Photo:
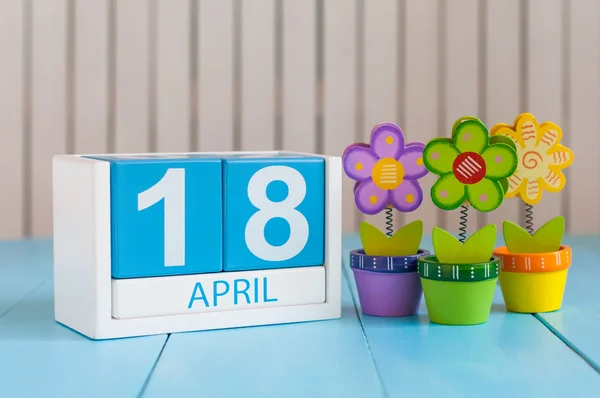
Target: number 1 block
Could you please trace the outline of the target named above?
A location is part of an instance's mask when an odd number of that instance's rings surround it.
[[[131,278],[205,273],[222,271],[222,161],[213,157],[168,157],[142,156],[132,157],[116,155],[96,158],[109,161],[111,169],[112,278]]]

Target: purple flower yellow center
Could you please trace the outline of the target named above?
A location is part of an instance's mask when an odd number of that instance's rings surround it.
[[[464,184],[474,184],[479,182],[485,177],[486,171],[486,165],[482,156],[473,152],[464,152],[457,156],[452,167],[454,174],[458,181]]]
[[[405,174],[402,164],[396,160],[391,158],[382,158],[373,167],[372,177],[375,184],[380,188],[384,190],[392,190],[399,186],[402,182]]]

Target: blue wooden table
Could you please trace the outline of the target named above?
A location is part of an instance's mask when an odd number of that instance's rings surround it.
[[[352,276],[346,261],[348,251],[360,245],[356,235],[344,238],[343,310],[341,320],[228,330],[175,334],[95,342],[53,322],[52,243],[48,240],[0,242],[0,397],[312,397],[431,397],[510,397],[600,397],[600,301],[597,287],[600,280],[600,236],[570,236],[564,241],[573,248],[574,262],[570,271],[562,310],[556,313],[532,315],[506,313],[499,287],[489,322],[480,326],[460,327],[429,324],[424,301],[419,315],[407,318],[379,318],[362,315]],[[431,250],[431,241],[425,238],[423,246]]]

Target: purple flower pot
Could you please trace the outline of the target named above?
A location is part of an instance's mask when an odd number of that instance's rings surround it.
[[[365,255],[361,248],[350,252],[350,264],[353,271],[359,297],[363,313],[367,315],[393,317],[409,316],[417,313],[421,302],[422,294],[422,288],[420,278],[417,271],[417,258],[429,254],[428,250],[420,249],[416,255],[403,257],[371,256]]]

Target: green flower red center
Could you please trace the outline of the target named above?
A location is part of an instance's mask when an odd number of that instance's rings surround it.
[[[486,173],[486,164],[483,158],[480,154],[473,152],[464,152],[457,156],[453,163],[452,169],[454,174],[458,181],[464,184],[469,185],[477,183],[485,177]]]
[[[423,156],[423,162],[428,170],[440,176],[431,189],[431,199],[437,207],[446,210],[454,210],[466,201],[475,209],[482,212],[492,211],[499,207],[502,202],[508,183],[506,179],[514,172],[517,166],[516,146],[508,137],[490,137],[485,125],[477,119],[470,117],[464,117],[456,121],[453,127],[452,138],[436,138],[431,140],[424,149]]]

